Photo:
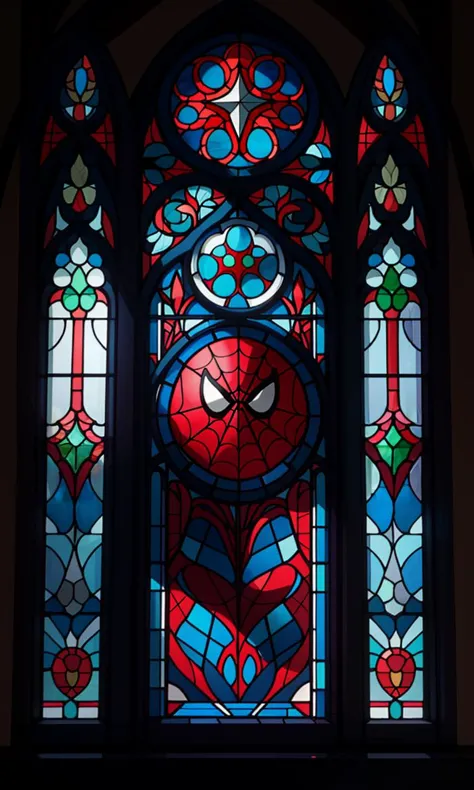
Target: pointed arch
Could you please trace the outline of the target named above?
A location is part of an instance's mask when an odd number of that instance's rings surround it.
[[[150,643],[150,716],[185,721],[234,718],[241,722],[329,718],[334,674],[330,668],[328,589],[332,571],[327,548],[334,507],[334,471],[325,470],[335,455],[334,418],[326,403],[335,379],[334,334],[334,295],[332,286],[334,167],[341,99],[333,79],[306,43],[290,36],[273,16],[252,3],[252,14],[237,17],[237,27],[228,28],[228,13],[217,8],[184,30],[156,59],[138,88],[134,102],[144,147],[142,241],[144,282],[141,332],[144,381],[139,408],[150,402],[153,432],[147,407],[141,436],[147,453],[152,443],[152,460],[143,464],[143,480],[149,489],[140,499],[147,503],[146,524],[151,522]],[[296,471],[276,472],[255,438],[254,461],[263,468],[239,479],[241,451],[226,470],[218,451],[206,462],[199,456],[198,443],[183,457],[173,420],[179,354],[210,353],[207,387],[221,392],[221,399],[232,398],[232,383],[211,354],[217,344],[256,346],[262,341],[275,348],[274,365],[282,352],[280,336],[298,359],[308,358],[307,387],[308,407],[324,410],[324,434],[292,447]],[[287,540],[292,540],[290,509],[301,510],[295,536],[303,528],[294,560],[280,563],[302,581],[298,601],[284,597],[262,613],[261,628],[266,629],[274,608],[286,613],[303,640],[288,657],[256,659],[257,619],[246,633],[245,594],[239,589],[250,580],[234,576],[250,566],[258,532],[271,531],[272,517],[288,526]],[[230,245],[236,232],[279,264],[271,282],[262,281],[258,299],[234,282],[233,293],[219,293],[214,274],[206,279],[201,249]],[[287,97],[273,100],[249,82],[254,60],[292,76],[294,84]],[[188,65],[194,62],[194,79],[207,60],[227,75],[228,85],[195,87],[193,100]],[[244,141],[251,139],[256,102],[264,104],[264,133],[273,146],[261,156]],[[182,574],[202,573],[190,550],[202,538],[205,556],[201,593],[191,591]],[[193,125],[204,130],[210,115],[209,130],[216,128],[230,151],[220,156],[213,144],[213,131],[192,133]],[[277,118],[284,105],[304,120],[294,128]],[[203,598],[206,585],[215,585],[219,601],[210,607]],[[247,96],[234,97],[243,70]],[[200,538],[193,534],[206,520],[207,526]],[[222,558],[218,569],[211,557],[213,551]],[[276,570],[271,562],[265,572],[269,578]],[[286,205],[292,205],[293,221],[287,215]],[[198,647],[201,636],[209,646]],[[184,54],[170,59],[170,51]]]
[[[453,631],[447,613],[452,603],[449,501],[449,394],[442,383],[447,373],[446,268],[446,129],[424,76],[424,65],[408,55],[396,40],[384,40],[367,54],[356,77],[352,95],[354,122],[358,124],[357,165],[357,228],[356,237],[360,307],[363,311],[363,362],[364,395],[366,520],[369,651],[364,656],[367,681],[366,692],[368,721],[430,722],[438,737],[452,737],[454,720],[450,685],[454,666],[445,640]]]
[[[31,722],[75,720],[85,723],[104,717],[103,662],[110,644],[103,644],[104,623],[111,628],[103,607],[104,575],[103,549],[111,553],[109,534],[114,510],[112,493],[117,480],[113,463],[119,443],[114,443],[117,376],[116,354],[118,305],[117,298],[121,283],[120,223],[122,182],[117,166],[127,132],[121,83],[106,53],[96,43],[76,37],[56,43],[42,65],[47,75],[43,90],[31,95],[29,124],[24,130],[23,191],[22,300],[29,305],[22,340],[27,343],[31,408],[23,401],[25,449],[32,445],[34,451],[20,460],[20,479],[29,485],[28,498],[20,498],[20,519],[29,526],[29,539],[36,548],[34,558],[19,554],[18,579],[22,589],[22,648],[29,644],[34,667],[31,686],[19,666],[15,675],[19,698],[16,726],[22,728]],[[107,601],[111,591],[107,585],[104,596]]]

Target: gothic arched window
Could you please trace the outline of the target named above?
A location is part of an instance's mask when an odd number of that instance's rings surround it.
[[[249,35],[205,41],[174,64],[161,88],[167,112],[155,112],[145,139],[143,189],[144,277],[150,317],[151,435],[151,539],[150,638],[151,716],[253,718],[326,717],[329,555],[327,530],[332,498],[326,473],[333,443],[329,405],[331,361],[325,338],[326,324],[331,324],[331,232],[333,173],[330,131],[313,77],[280,43]]]
[[[40,264],[30,309],[39,318],[39,393],[34,415],[38,503],[29,510],[37,553],[27,566],[34,571],[29,604],[34,671],[24,694],[23,722],[76,720],[91,739],[173,724],[226,723],[272,725],[270,739],[310,744],[319,740],[313,728],[277,728],[277,724],[324,722],[326,739],[353,738],[376,720],[424,723],[434,732],[445,691],[438,669],[445,654],[434,636],[440,598],[434,578],[437,539],[435,430],[439,424],[428,366],[433,357],[431,270],[440,264],[442,231],[429,162],[442,146],[413,68],[391,47],[366,55],[346,107],[330,73],[313,51],[261,10],[237,32],[230,29],[224,12],[205,17],[157,57],[129,103],[107,57],[93,48],[78,50],[61,73],[57,66],[38,114],[44,142],[30,150],[40,160],[28,252]],[[169,741],[180,737],[175,727],[167,729]]]
[[[429,158],[424,129],[415,97],[406,85],[406,78],[390,57],[384,54],[374,71],[372,90],[368,91],[361,121],[358,154],[361,197],[357,244],[361,271],[365,273],[364,349],[367,522],[370,659],[370,717],[378,719],[423,719],[427,712],[423,683],[424,650],[423,571],[423,550],[424,536],[422,463],[425,428],[423,394],[427,355],[426,306],[423,277],[429,262],[425,206],[417,184],[426,185]]]
[[[39,205],[46,208],[37,219],[43,239],[41,333],[41,389],[42,419],[46,421],[45,463],[40,468],[45,477],[44,526],[45,570],[42,640],[43,658],[42,719],[87,719],[99,717],[99,681],[101,670],[101,644],[102,550],[107,491],[112,496],[107,471],[112,465],[110,437],[113,423],[115,332],[115,300],[117,211],[113,194],[116,175],[116,150],[110,105],[103,93],[108,82],[100,60],[93,62],[84,54],[71,63],[71,69],[51,81],[52,102],[40,154],[41,178]]]

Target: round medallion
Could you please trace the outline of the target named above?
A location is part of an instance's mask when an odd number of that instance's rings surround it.
[[[320,418],[319,396],[313,378],[306,366],[287,344],[273,333],[250,329],[229,327],[204,333],[189,343],[161,373],[156,400],[159,441],[180,477],[187,480],[193,489],[220,499],[250,501],[275,493],[299,473],[317,444]]]
[[[267,235],[258,230],[258,226],[252,223],[237,220],[222,224],[218,232],[214,232],[196,246],[191,259],[191,276],[198,291],[214,306],[224,307],[233,310],[244,310],[264,305],[277,293],[283,283],[285,271],[285,263],[282,251]]]
[[[283,57],[272,53],[264,47],[240,41],[216,47],[197,57],[181,71],[174,86],[172,102],[172,115],[175,126],[188,146],[208,160],[225,165],[238,174],[244,174],[261,162],[273,158],[291,144],[303,127],[307,108],[307,95],[301,74]]]

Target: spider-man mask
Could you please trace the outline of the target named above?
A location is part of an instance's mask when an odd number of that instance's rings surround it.
[[[221,478],[244,480],[266,474],[280,464],[298,445],[307,429],[308,421],[308,408],[303,385],[294,367],[280,353],[249,337],[231,337],[212,342],[189,359],[176,379],[171,396],[169,422],[174,439],[190,459],[201,467]]]

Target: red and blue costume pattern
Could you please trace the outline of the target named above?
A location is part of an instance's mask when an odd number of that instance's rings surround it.
[[[183,705],[183,699],[213,703],[214,715],[287,715],[310,714],[309,693],[305,699],[304,687],[309,681],[310,636],[309,589],[310,565],[310,491],[307,482],[294,483],[285,498],[279,497],[263,503],[234,507],[202,498],[193,499],[181,482],[170,483],[168,516],[170,665],[168,679],[173,691],[168,702],[168,714],[181,711],[189,716],[189,706]]]
[[[150,318],[150,368],[153,420],[152,425],[150,507],[150,716],[181,717],[181,721],[215,721],[233,717],[285,721],[292,717],[325,717],[328,561],[325,438],[322,410],[325,393],[325,301],[317,283],[320,275],[330,290],[331,258],[329,210],[332,197],[331,131],[319,114],[319,99],[309,74],[251,34],[233,38],[227,36],[176,59],[166,95],[162,137],[155,118],[145,139],[144,212],[144,276],[156,262]],[[273,224],[290,242],[285,252],[268,229]],[[212,176],[211,186],[187,176],[188,171]],[[246,192],[244,176],[263,176],[261,183],[250,178]],[[235,176],[240,176],[239,194],[230,185]]]
[[[279,716],[310,714],[309,683],[310,643],[310,488],[308,482],[300,479],[281,495],[253,504],[228,504],[193,496],[182,482],[172,481],[168,489],[168,563],[169,623],[168,714],[188,715]],[[308,411],[304,388],[297,371],[281,354],[250,337],[230,337],[212,342],[192,356],[183,367],[175,383],[170,401],[169,418],[174,440],[194,463],[223,479],[249,480],[276,468],[299,445],[308,425]]]
[[[230,337],[213,343],[195,354],[183,369],[175,385],[170,404],[170,425],[175,440],[200,467],[208,469],[220,477],[237,480],[253,478],[264,474],[278,465],[299,445],[307,424],[307,405],[303,386],[293,367],[277,352],[250,338],[234,338]],[[206,382],[209,389],[209,404],[206,403]]]

